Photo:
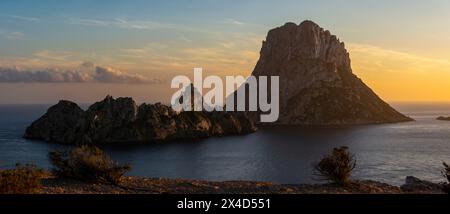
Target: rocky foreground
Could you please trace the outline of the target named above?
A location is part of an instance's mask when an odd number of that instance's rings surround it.
[[[82,182],[70,180],[64,180],[52,178],[44,179],[41,194],[443,194],[438,185],[417,179],[413,177],[407,177],[405,185],[400,187],[373,181],[355,181],[350,187],[344,188],[329,184],[305,184],[281,185],[268,182],[235,181],[223,182],[213,182],[193,180],[173,179],[151,178],[126,177],[121,184],[116,186],[112,185],[87,184]]]

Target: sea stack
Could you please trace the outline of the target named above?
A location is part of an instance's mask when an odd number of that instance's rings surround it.
[[[274,124],[285,125],[353,125],[366,124],[389,123],[411,121],[412,119],[398,112],[385,102],[360,79],[352,72],[350,56],[343,43],[335,36],[312,21],[304,21],[299,25],[292,23],[287,23],[283,26],[270,30],[260,52],[260,58],[252,74],[254,76],[280,76],[280,119]],[[260,117],[254,117],[256,121]]]

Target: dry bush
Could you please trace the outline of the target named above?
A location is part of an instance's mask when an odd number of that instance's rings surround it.
[[[325,156],[319,163],[315,164],[314,168],[316,175],[320,177],[325,180],[332,182],[341,186],[347,186],[351,183],[350,179],[352,172],[356,166],[356,161],[353,155],[348,151],[348,147],[341,147],[339,148],[334,148],[331,154]]]
[[[447,181],[442,185],[443,187],[443,191],[450,194],[450,167],[447,163],[443,162],[444,169],[441,171],[442,175]]]
[[[29,194],[38,193],[41,188],[41,180],[45,173],[43,169],[38,169],[33,165],[28,165],[30,164],[25,165],[17,164],[15,169],[3,170],[0,171],[0,194]]]
[[[100,149],[97,147],[84,145],[68,151],[60,151],[50,152],[49,155],[50,160],[54,167],[53,172],[56,177],[67,178],[88,182],[106,184],[116,184],[120,183],[122,176],[132,168],[128,165],[120,165],[114,161]]]

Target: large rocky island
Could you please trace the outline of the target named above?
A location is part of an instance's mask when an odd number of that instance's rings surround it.
[[[260,58],[253,72],[252,76],[280,76],[280,117],[276,124],[291,125],[350,125],[384,123],[411,121],[412,119],[403,115],[394,109],[381,99],[352,72],[350,57],[343,42],[340,42],[338,38],[311,21],[304,21],[299,25],[292,23],[288,23],[283,26],[270,30],[260,52]]]

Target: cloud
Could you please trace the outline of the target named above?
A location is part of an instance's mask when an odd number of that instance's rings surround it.
[[[58,52],[47,50],[42,50],[40,51],[33,54],[33,55],[42,59],[53,60],[60,61],[64,61],[68,59],[70,57],[74,55],[72,54],[74,53],[65,51],[63,52]]]
[[[42,20],[39,18],[33,17],[21,16],[15,15],[12,15],[8,16],[8,17],[23,21],[28,21],[33,22]]]
[[[143,30],[156,29],[176,29],[180,27],[174,24],[166,23],[162,23],[154,21],[142,20],[129,20],[121,18],[116,18],[109,20],[90,19],[74,18],[69,18],[69,23],[75,25],[89,26],[98,27],[112,27],[128,29],[139,29]]]
[[[125,24],[126,23],[128,22],[124,19],[120,18],[118,18],[113,19],[117,22]]]
[[[352,43],[348,45],[351,57],[355,68],[359,70],[363,70],[373,72],[378,75],[381,72],[399,73],[418,74],[430,74],[430,72],[450,72],[450,61],[448,60],[439,59],[407,53],[399,51],[392,50],[370,45]]]
[[[0,13],[0,17],[4,17],[9,19],[13,19],[21,21],[34,22],[40,21],[42,19],[35,17],[24,16],[18,15],[1,14]]]
[[[60,72],[56,70],[39,70],[33,71],[27,70],[23,70],[19,68],[0,68],[0,83],[20,83],[18,82],[27,83],[38,82],[47,83],[51,83],[74,82],[87,82],[91,80],[91,77],[87,74],[82,73],[77,71],[70,71]]]
[[[94,63],[89,61],[84,61],[86,62],[82,62],[80,65],[80,67],[87,68],[92,68],[96,65]]]
[[[128,73],[110,68],[96,67],[93,73],[91,73],[79,70],[72,70],[60,71],[56,69],[38,70],[26,70],[19,68],[0,68],[0,83],[88,83],[92,82],[105,83],[128,84],[157,84],[163,82],[156,79],[149,79],[141,75],[135,74],[128,74]],[[92,65],[87,62],[83,62],[80,67]]]
[[[17,31],[13,31],[1,30],[0,28],[0,37],[2,37],[9,40],[15,40],[22,39],[25,35],[24,33]]]
[[[225,35],[218,35],[206,42],[193,41],[192,43],[180,42],[167,42],[149,43],[146,45],[138,47],[121,49],[119,53],[120,61],[132,62],[136,65],[150,68],[163,75],[170,73],[175,74],[189,71],[195,67],[202,67],[212,74],[219,75],[227,75],[232,74],[247,75],[252,71],[259,56],[258,50],[263,40],[262,36],[258,36],[253,34],[239,33],[228,33]]]
[[[422,100],[420,101],[441,100],[449,100],[448,90],[450,92],[450,60],[434,58],[420,54],[411,53],[379,47],[371,45],[350,43],[348,47],[352,61],[352,66],[355,73],[367,84],[382,97],[387,100],[403,101]]]
[[[109,23],[106,21],[90,19],[71,18],[70,18],[69,21],[72,24],[76,25],[91,26],[107,26]]]
[[[222,22],[225,24],[229,24],[239,26],[243,26],[246,24],[242,22],[234,19],[228,19]]]
[[[141,84],[148,83],[161,83],[161,81],[156,79],[150,80],[147,78],[141,75],[137,74],[131,74],[125,73],[119,70],[111,69],[113,68],[96,67],[95,72],[93,79],[98,82],[107,83],[137,83]]]

